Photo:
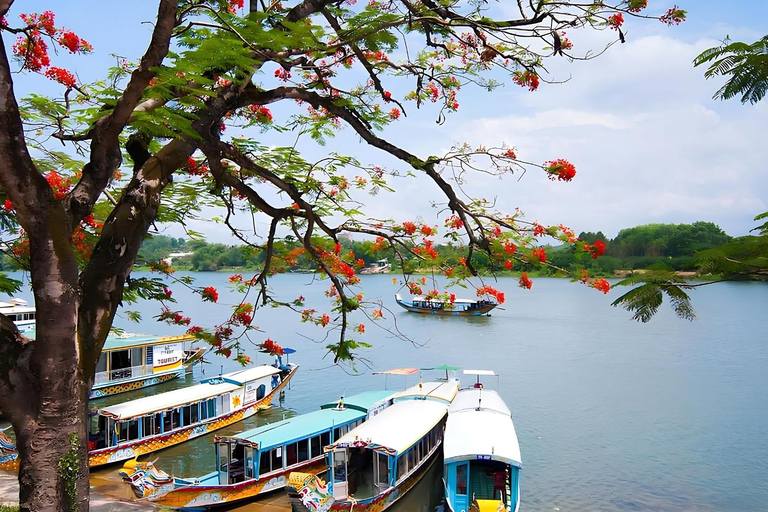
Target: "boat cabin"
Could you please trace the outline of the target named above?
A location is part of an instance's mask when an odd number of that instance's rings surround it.
[[[89,450],[94,451],[142,441],[148,438],[167,434],[201,424],[252,404],[263,398],[281,382],[281,369],[271,366],[263,365],[207,379],[197,385],[130,401],[94,410],[90,420]]]
[[[0,312],[10,319],[16,325],[20,332],[25,333],[35,330],[36,320],[36,311],[34,307],[29,306],[26,300],[19,298],[13,298],[8,301],[4,301],[0,302]]]
[[[448,408],[446,404],[431,400],[405,400],[394,403],[374,418],[353,429],[326,448],[330,456],[330,490],[335,501],[345,501],[353,497],[356,502],[375,498],[390,489],[398,487],[411,477],[417,477],[428,469],[428,462],[437,451],[441,443],[443,430]]]

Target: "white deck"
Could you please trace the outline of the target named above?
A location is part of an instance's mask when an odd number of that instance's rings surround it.
[[[243,370],[208,379],[208,381],[215,381],[221,379],[226,379],[233,382],[209,383],[204,383],[126,402],[99,409],[99,413],[119,419],[131,418],[169,409],[190,403],[197,402],[225,393],[234,391],[241,388],[243,383],[280,373],[280,369],[267,365],[263,365]]]
[[[394,402],[409,400],[423,400],[427,399],[438,400],[448,404],[452,402],[456,396],[458,391],[458,380],[442,381],[430,381],[417,384],[393,395]]]
[[[380,445],[397,454],[402,453],[418,441],[436,425],[440,422],[447,412],[448,406],[440,402],[420,400],[409,400],[395,403],[371,419],[355,428],[340,438],[332,447],[350,445],[356,441],[364,441],[369,444]]]
[[[493,458],[517,466],[521,466],[521,455],[516,433],[509,409],[496,392],[491,390],[466,389],[460,391],[450,407],[444,437],[444,460],[446,464],[462,460],[475,460],[478,455],[487,455]]]

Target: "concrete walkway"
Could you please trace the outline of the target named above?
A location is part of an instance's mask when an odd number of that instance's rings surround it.
[[[146,502],[140,502],[125,500],[125,499],[96,492],[92,489],[90,495],[90,510],[97,512],[156,512],[157,508]],[[0,504],[7,505],[18,505],[18,496],[19,488],[16,474],[0,471]]]

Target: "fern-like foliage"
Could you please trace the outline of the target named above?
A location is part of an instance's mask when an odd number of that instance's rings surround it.
[[[727,37],[721,46],[706,50],[694,59],[694,66],[709,64],[705,77],[724,76],[729,77],[725,84],[715,93],[714,98],[726,100],[741,95],[741,102],[754,104],[762,99],[768,90],[768,35],[754,43],[732,42]]]
[[[687,320],[695,320],[695,314],[688,295],[685,290],[691,290],[693,286],[677,277],[674,272],[666,271],[655,271],[635,274],[620,282],[616,285],[631,286],[642,283],[641,285],[633,288],[612,303],[613,307],[621,307],[633,313],[633,320],[640,321],[646,323],[657,313],[666,295],[672,309],[679,318]]]

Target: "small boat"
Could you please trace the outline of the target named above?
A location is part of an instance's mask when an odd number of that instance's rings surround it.
[[[484,389],[479,380],[481,376],[495,376],[494,372],[486,370],[465,370],[464,374],[477,376],[477,383],[471,388],[460,390],[450,407],[444,437],[444,482],[447,509],[452,512],[515,512],[519,510],[521,457],[519,445],[510,411],[496,391]]]
[[[379,413],[392,403],[392,391],[382,390],[365,392],[324,405],[317,411],[261,426],[233,436],[218,436],[214,439],[218,470],[197,478],[185,478],[171,477],[151,463],[127,463],[121,473],[130,483],[137,497],[147,499],[159,505],[177,508],[205,508],[252,499],[262,494],[285,488],[289,472],[299,471],[312,476],[326,469],[323,447],[339,439],[351,429]]]
[[[303,512],[338,511],[381,511],[392,505],[420,480],[438,458],[442,444],[443,432],[449,405],[458,392],[458,382],[454,380],[421,383],[393,396],[394,403],[375,417],[355,428],[325,448],[328,455],[330,472],[328,482],[305,474],[292,474],[287,489],[293,510]]]
[[[414,296],[411,301],[406,300],[398,293],[396,296],[396,301],[398,305],[411,312],[424,314],[454,316],[479,316],[488,315],[490,311],[497,307],[498,303],[490,300],[482,299],[478,300],[462,299],[456,299],[452,302],[439,299],[431,299],[425,296]]]
[[[284,388],[298,369],[298,365],[291,364],[280,367],[265,365],[257,366],[207,379],[200,384],[97,409],[91,412],[88,445],[89,466],[93,467],[127,460],[201,436],[242,420],[269,406],[274,396]],[[0,464],[0,469],[13,469],[11,462],[6,466]],[[4,448],[0,442],[0,450],[6,455]]]
[[[14,322],[20,332],[25,334],[35,329],[36,321],[35,317],[36,311],[34,307],[29,306],[26,300],[19,298],[12,298],[8,301],[0,301],[0,312]]]
[[[387,273],[391,270],[391,266],[387,259],[383,259],[371,263],[366,267],[362,269],[359,273],[367,275],[372,274],[376,274]]]

